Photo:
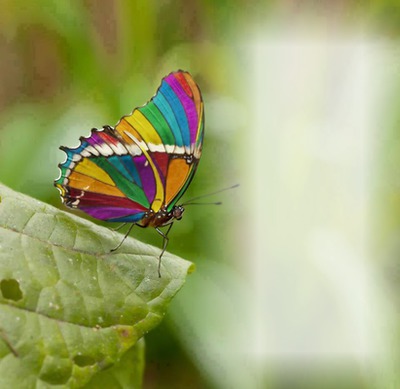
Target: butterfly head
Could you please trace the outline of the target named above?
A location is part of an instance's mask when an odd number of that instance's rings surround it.
[[[181,220],[182,216],[184,212],[184,210],[183,206],[174,206],[172,210],[172,214],[173,218],[177,220]]]

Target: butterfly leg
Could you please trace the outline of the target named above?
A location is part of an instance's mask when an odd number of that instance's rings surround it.
[[[116,251],[120,246],[121,248],[121,246],[130,233],[132,229],[135,224],[136,223],[132,223],[122,240],[116,247],[111,250],[111,252],[112,252]]]
[[[119,230],[127,224],[128,223],[123,223],[118,226],[114,228],[109,228],[113,231],[117,231]]]
[[[164,253],[165,252],[169,241],[168,234],[170,231],[172,227],[173,223],[170,223],[167,230],[165,233],[158,228],[159,227],[155,228],[158,233],[163,237],[163,248],[161,252],[159,257],[158,268],[158,275],[160,279],[161,277],[161,259]]]

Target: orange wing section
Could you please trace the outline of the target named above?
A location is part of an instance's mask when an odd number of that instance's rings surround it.
[[[165,203],[168,204],[171,202],[186,182],[192,167],[192,165],[189,165],[184,159],[179,158],[175,159],[172,159],[168,166],[168,170],[166,180],[166,188]]]
[[[116,186],[112,186],[88,176],[80,173],[76,171],[72,171],[68,179],[68,186],[75,189],[108,195],[120,197],[126,197]]]
[[[127,121],[127,117],[123,117],[118,123],[115,128],[115,129],[122,137],[124,141],[128,144],[136,144],[131,137],[130,137],[125,133],[129,133],[139,142],[144,140],[141,136],[131,124]]]

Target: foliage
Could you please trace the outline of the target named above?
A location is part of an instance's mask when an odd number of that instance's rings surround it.
[[[121,240],[121,234],[106,229],[0,186],[0,263],[0,366],[0,387],[80,387],[88,383],[88,388],[97,387],[89,382],[109,382],[107,388],[115,387],[128,388],[134,383],[139,387],[144,365],[144,346],[137,343],[140,338],[161,322],[170,301],[183,284],[186,274],[192,267],[190,263],[168,254],[163,258],[161,279],[157,274],[157,256],[160,250],[128,238],[117,252],[109,252]]]

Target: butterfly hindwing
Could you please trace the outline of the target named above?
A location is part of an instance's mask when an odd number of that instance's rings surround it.
[[[140,150],[129,150],[114,136],[114,130],[109,127],[105,127],[101,130],[93,129],[90,137],[81,139],[81,145],[75,149],[63,148],[67,155],[66,161],[60,165],[61,174],[56,183],[67,206],[79,209],[100,220],[118,221],[122,218],[127,221],[135,222],[141,219],[150,206],[152,192],[154,192],[155,184],[153,178],[144,162],[140,162],[144,155],[136,155]]]

